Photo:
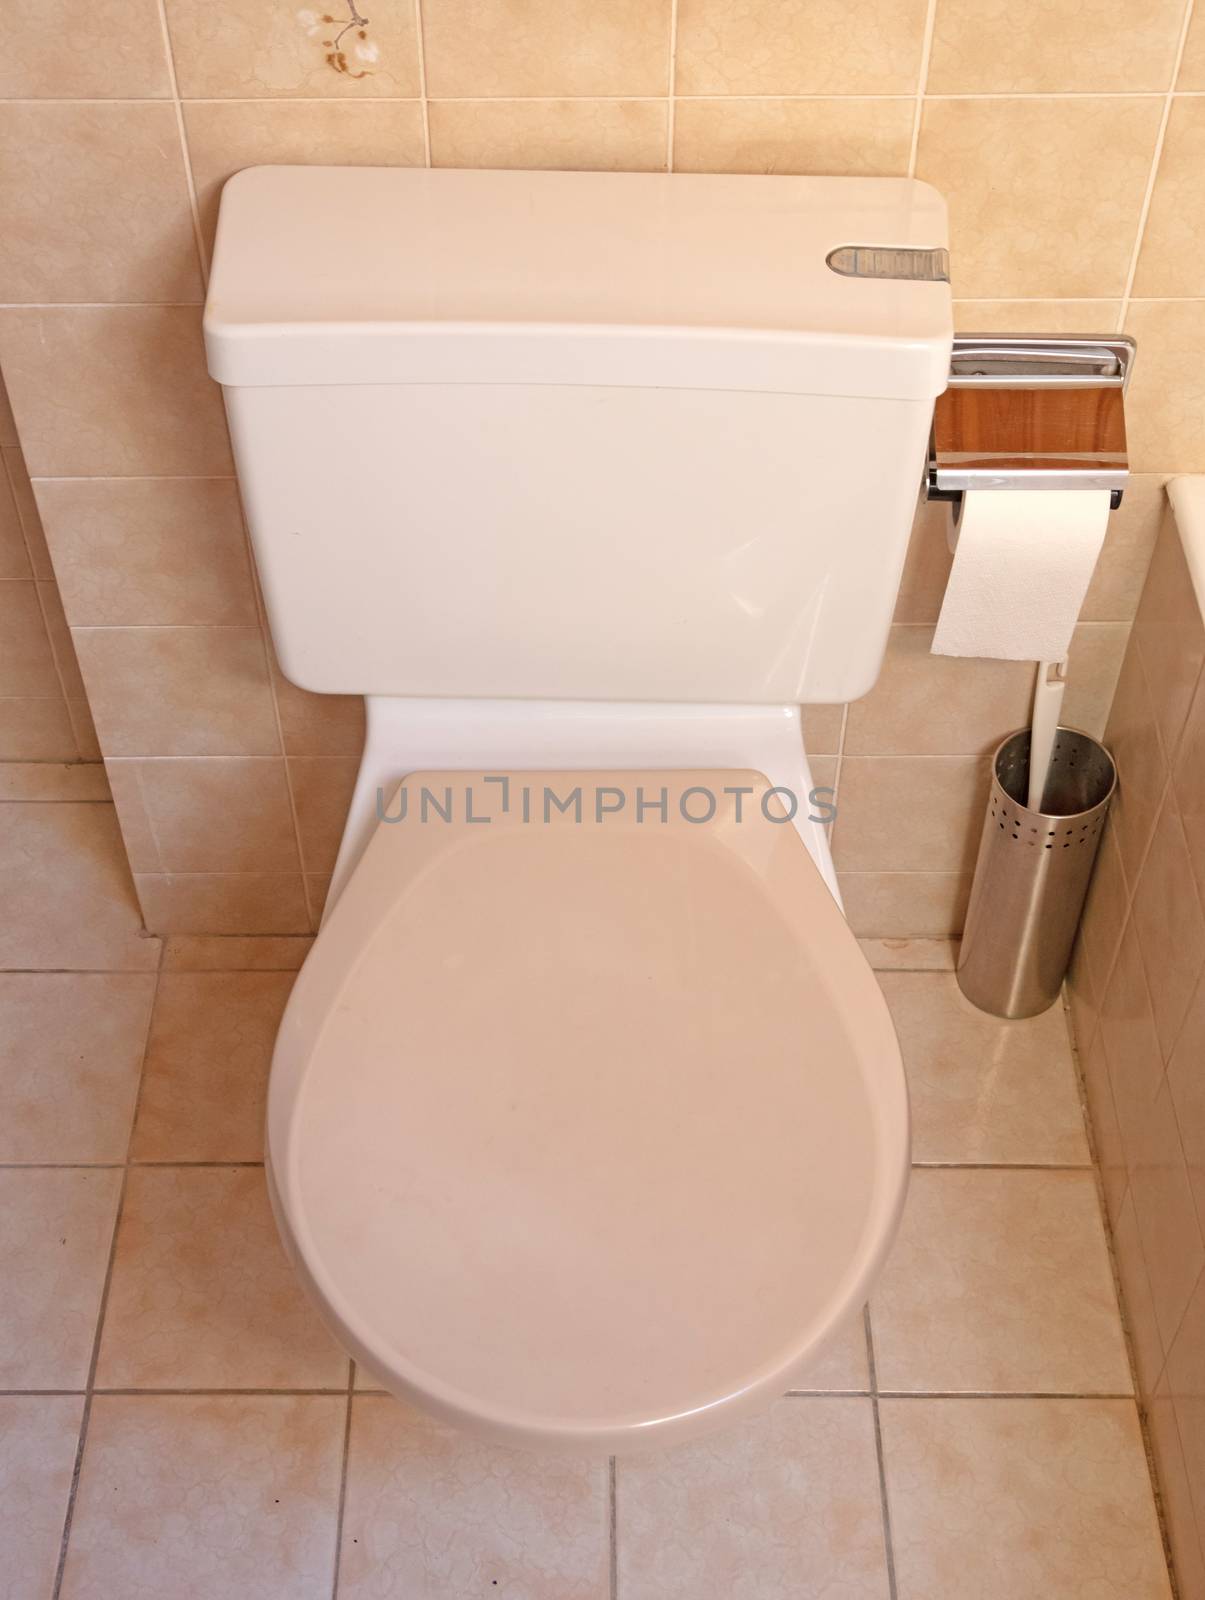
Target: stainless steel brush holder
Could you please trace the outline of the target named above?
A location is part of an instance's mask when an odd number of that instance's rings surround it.
[[[1066,971],[1116,781],[1116,768],[1106,748],[1087,734],[1059,726],[1040,812],[1027,807],[1030,730],[1010,734],[994,753],[991,792],[983,828],[957,970],[960,989],[977,1008],[1008,1019],[1042,1013],[1056,1000]]]

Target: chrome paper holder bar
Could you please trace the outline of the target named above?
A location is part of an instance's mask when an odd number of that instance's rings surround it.
[[[954,337],[948,388],[936,401],[928,473],[928,497],[955,501],[969,489],[1108,489],[1116,506],[1128,477],[1123,398],[1131,374],[1136,345],[1131,337],[1110,335],[1055,337],[1032,334],[1005,335],[973,334]]]
[[[954,337],[950,368],[950,387],[1078,387],[1127,387],[1135,349],[1133,338],[1109,335],[1049,338],[1037,335],[972,335]]]

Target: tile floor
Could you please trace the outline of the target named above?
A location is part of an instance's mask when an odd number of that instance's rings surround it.
[[[867,1313],[769,1414],[689,1447],[616,1464],[551,1460],[505,1451],[452,1432],[363,1385],[309,1309],[279,1251],[263,1187],[261,1115],[271,1041],[306,939],[150,939],[141,934],[112,814],[93,769],[42,767],[1,788],[0,843],[0,1055],[0,1595],[5,1600],[335,1600],[611,1600],[1062,1600],[1163,1600],[1171,1594],[1063,1012],[1001,1025],[962,1002],[941,946],[889,940],[870,947],[901,1036],[914,1094],[916,1172],[899,1241]]]

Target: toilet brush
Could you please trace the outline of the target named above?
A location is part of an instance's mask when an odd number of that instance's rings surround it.
[[[1029,761],[1028,808],[1033,811],[1041,811],[1059,720],[1066,682],[1066,660],[1053,662],[1041,660],[1038,664],[1032,712]]]

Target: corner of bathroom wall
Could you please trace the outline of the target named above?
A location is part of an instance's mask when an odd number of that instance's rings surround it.
[[[333,63],[305,11],[247,0],[126,0],[114,49],[114,5],[54,0],[8,17],[0,81],[0,139],[10,157],[0,172],[0,351],[50,547],[32,581],[58,579],[97,733],[76,679],[61,678],[52,749],[108,759],[150,924],[158,931],[272,931],[316,922],[348,770],[362,736],[359,706],[305,695],[281,679],[270,658],[241,525],[219,395],[206,376],[198,328],[219,188],[232,171],[259,162],[915,175],[938,184],[951,202],[957,324],[963,328],[1135,331],[1141,347],[1128,407],[1135,479],[1108,543],[1076,640],[1069,714],[1095,731],[1106,714],[1148,557],[1160,485],[1167,473],[1204,468],[1205,270],[1194,221],[1205,198],[1203,23],[1186,35],[1182,0],[1127,7],[1126,27],[1106,40],[1085,8],[1024,4],[994,16],[955,0],[868,7],[833,29],[822,8],[707,0],[592,6],[533,0],[520,33],[505,6],[436,0],[372,17],[361,56]],[[856,708],[810,709],[807,721],[839,791],[834,844],[851,919],[865,936],[948,935],[959,930],[989,748],[1024,717],[1025,673],[995,663],[969,663],[953,674],[926,651],[947,564],[939,509],[921,509],[881,685]],[[29,737],[22,694],[0,698],[0,736]],[[224,841],[196,797],[233,795]],[[244,839],[272,837],[272,867],[248,871]],[[15,463],[13,486],[32,513],[33,497]]]
[[[1069,983],[1072,1014],[1136,1354],[1139,1382],[1165,1492],[1170,1536],[1183,1579],[1205,1574],[1197,1529],[1205,1528],[1205,1459],[1201,1454],[1200,1398],[1205,1387],[1205,919],[1205,627],[1171,509],[1164,514],[1105,735],[1118,766],[1118,791],[1078,940]]]
[[[7,391],[0,375],[0,762],[69,762],[97,760],[78,665],[21,450]]]

